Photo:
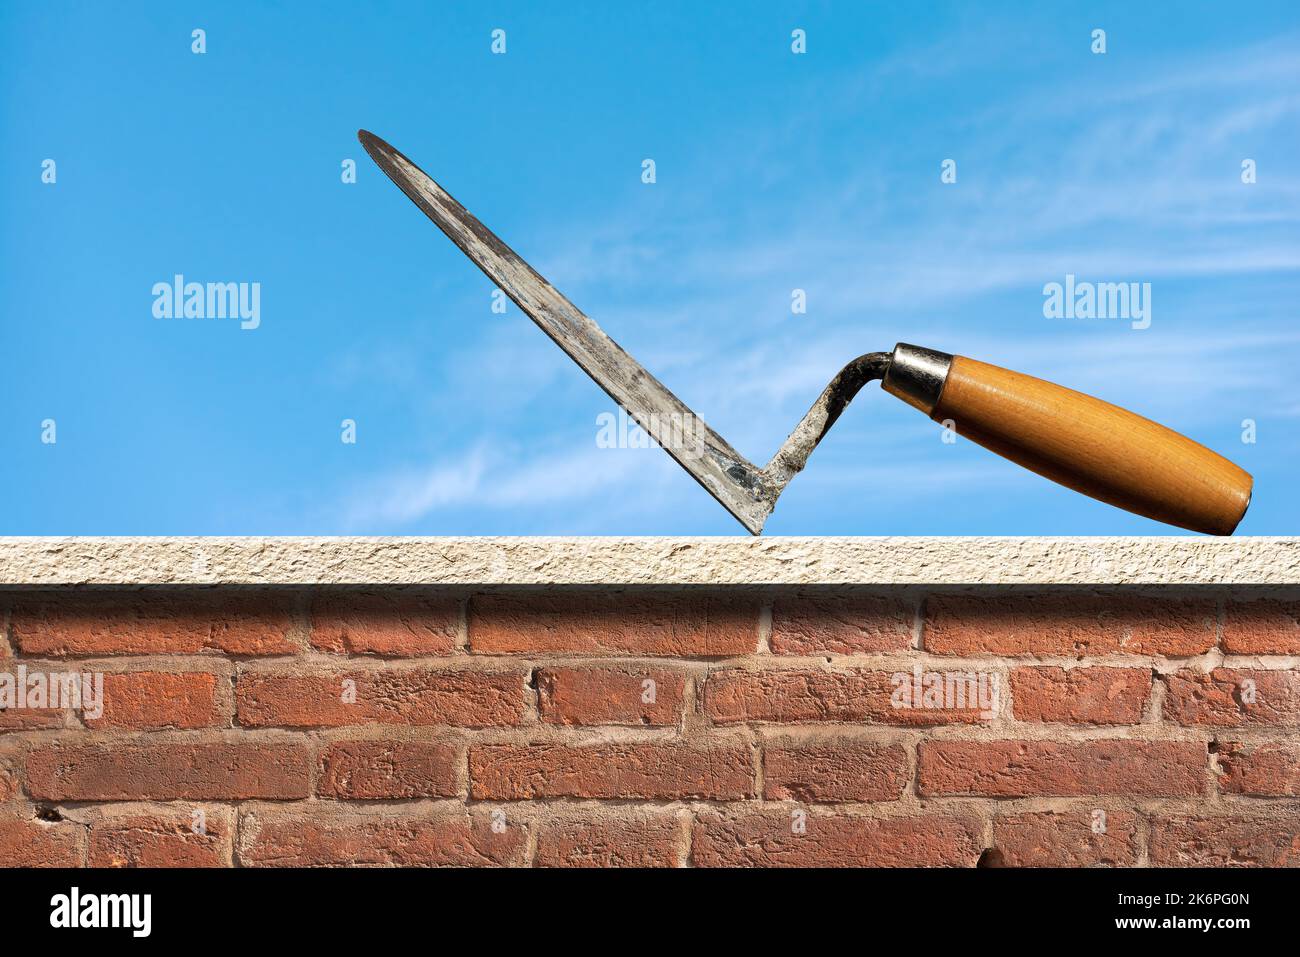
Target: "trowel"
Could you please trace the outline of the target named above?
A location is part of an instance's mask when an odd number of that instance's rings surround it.
[[[855,395],[868,382],[879,379],[883,389],[958,434],[1050,480],[1114,506],[1171,525],[1209,534],[1231,535],[1250,504],[1253,481],[1248,473],[1219,454],[1168,428],[1090,395],[970,358],[899,342],[892,351],[867,353],[848,363],[831,381],[768,464],[761,468],[742,456],[688,408],[674,394],[401,152],[367,131],[359,131],[360,142],[386,175],[526,314],[662,447],[755,536],[760,534],[780,495]]]

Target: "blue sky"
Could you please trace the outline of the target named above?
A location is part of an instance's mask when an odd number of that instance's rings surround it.
[[[743,4],[728,13],[694,4],[16,3],[0,4],[0,342],[6,361],[0,389],[0,534],[743,534],[743,529],[660,450],[597,448],[597,417],[613,405],[515,306],[493,314],[490,283],[372,166],[354,136],[364,126],[411,156],[747,456],[764,463],[832,375],[853,356],[906,341],[982,359],[1088,391],[1181,430],[1255,474],[1255,499],[1240,534],[1297,534],[1300,399],[1293,387],[1300,350],[1300,14],[1293,3],[1215,4]],[[938,426],[869,385],[781,498],[766,534],[1169,534],[1172,530],[1063,490],[965,441],[944,445]],[[152,287],[178,273],[193,281],[261,283],[260,323],[154,319]],[[1044,283],[1080,280],[1151,282],[1151,325],[1043,317]],[[791,314],[794,288],[807,290],[807,314]],[[956,159],[957,183],[940,183],[941,162]],[[807,53],[790,52],[794,28],[806,30]],[[494,28],[506,30],[506,54],[490,52]],[[1106,54],[1090,52],[1094,28],[1106,30]],[[356,421],[356,444],[340,441],[342,419]],[[1242,160],[1256,161],[1257,183],[1241,183]],[[343,160],[357,161],[357,182],[340,182]],[[43,159],[56,160],[56,183],[41,183]],[[206,53],[191,52],[193,29],[206,30]],[[643,159],[655,160],[657,182],[642,183]],[[42,442],[44,420],[56,421],[56,443]],[[1242,442],[1244,419],[1255,420],[1256,442]]]

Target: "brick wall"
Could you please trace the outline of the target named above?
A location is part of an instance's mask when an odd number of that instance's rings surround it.
[[[928,865],[1294,865],[1300,862],[1300,594],[1251,588],[908,587],[215,587],[9,589],[1,593],[0,673],[103,673],[103,714],[30,707],[0,711],[0,860],[16,865]]]

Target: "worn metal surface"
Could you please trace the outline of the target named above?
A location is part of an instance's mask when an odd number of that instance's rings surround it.
[[[937,585],[1300,585],[1300,538],[1215,539],[1195,537],[1057,538],[911,537],[855,538],[604,538],[491,537],[479,538],[198,538],[53,538],[0,538],[0,586],[158,585],[308,585],[325,584],[518,586]]]
[[[853,360],[832,380],[765,469],[743,457],[674,394],[408,158],[385,141],[363,130],[357,134],[361,143],[383,172],[526,314],[692,476],[753,534],[758,535],[788,481],[803,468],[813,449],[863,384],[883,376],[889,364],[889,353],[873,353]]]

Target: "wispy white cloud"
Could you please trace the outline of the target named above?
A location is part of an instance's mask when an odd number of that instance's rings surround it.
[[[1246,188],[1238,180],[1240,158],[1210,148],[1226,141],[1277,132],[1300,119],[1300,95],[1259,87],[1297,74],[1299,37],[1291,44],[1273,43],[1234,52],[1202,73],[1177,66],[1168,79],[1153,78],[1142,96],[1118,80],[1088,91],[1092,107],[1081,107],[1077,92],[1063,81],[990,106],[975,129],[955,144],[996,164],[995,169],[959,162],[959,186],[938,188],[936,158],[932,189],[880,188],[898,175],[868,156],[855,166],[856,177],[828,195],[822,184],[786,204],[766,204],[768,219],[746,223],[744,209],[723,212],[751,229],[726,230],[726,240],[702,242],[685,210],[668,222],[616,217],[602,225],[595,239],[584,233],[547,262],[555,277],[581,284],[587,277],[657,283],[660,292],[741,286],[788,274],[837,295],[836,308],[924,307],[1044,278],[1064,267],[1152,277],[1225,275],[1300,269],[1300,232],[1260,233],[1257,226],[1300,224],[1300,187],[1273,170],[1262,186]],[[686,208],[713,209],[709,196],[746,179],[702,165],[687,178],[699,195],[686,198]],[[806,112],[798,138],[819,141],[829,138],[825,125],[843,122],[843,110]],[[777,142],[758,142],[747,165],[768,170],[788,165]],[[901,67],[893,60],[866,71],[869,78],[887,76]]]
[[[592,496],[635,477],[639,483],[660,471],[660,458],[649,459],[664,453],[652,448],[597,448],[594,444],[583,448],[557,451],[540,451],[517,448],[517,444],[481,442],[463,452],[456,450],[428,464],[411,466],[368,480],[350,494],[344,513],[344,524],[351,529],[399,527],[419,520],[471,506],[481,509],[507,511],[534,507],[590,502]]]
[[[480,495],[486,467],[484,450],[480,447],[466,450],[448,461],[439,461],[425,467],[407,467],[367,482],[353,494],[345,510],[344,523],[350,527],[401,524],[425,517],[435,510],[472,501]]]

